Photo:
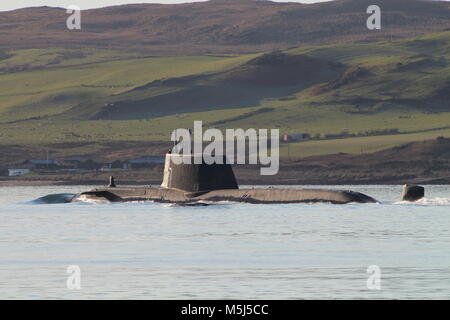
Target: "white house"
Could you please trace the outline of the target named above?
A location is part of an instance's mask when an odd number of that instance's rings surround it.
[[[11,177],[15,176],[19,176],[30,173],[31,172],[30,169],[8,169],[9,175]]]

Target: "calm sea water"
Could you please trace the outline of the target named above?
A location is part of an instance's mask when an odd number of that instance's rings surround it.
[[[204,207],[187,207],[145,203],[112,204],[104,203],[38,204],[30,201],[48,194],[63,193],[76,193],[93,188],[81,186],[67,187],[0,187],[0,299],[324,299],[450,299],[450,186],[427,186],[427,199],[415,204],[398,203],[401,193],[401,186],[361,186],[329,187],[363,192],[383,202],[378,204],[327,205],[323,204],[262,205],[223,203]],[[381,274],[381,290],[370,290],[367,286],[367,268],[372,265],[380,266]],[[66,283],[68,278],[67,267],[77,265],[81,270],[81,290],[68,290]]]

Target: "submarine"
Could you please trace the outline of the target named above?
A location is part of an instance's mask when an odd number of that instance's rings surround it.
[[[379,203],[375,199],[362,193],[346,190],[305,189],[267,188],[240,189],[231,166],[225,160],[223,164],[206,164],[203,159],[200,164],[196,164],[192,160],[190,165],[179,161],[173,161],[175,157],[186,157],[186,155],[167,153],[165,157],[164,175],[161,187],[117,187],[112,177],[109,186],[105,188],[96,188],[78,195],[71,201],[98,200],[103,200],[114,202],[150,201],[160,203],[168,203],[186,205],[194,205],[204,203],[232,202],[258,204],[320,203],[341,204],[356,203]]]

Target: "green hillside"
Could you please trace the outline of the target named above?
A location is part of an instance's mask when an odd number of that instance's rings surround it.
[[[1,97],[0,108],[2,122],[9,121],[27,119],[38,116],[45,116],[57,114],[84,101],[89,101],[97,97],[109,97],[131,89],[153,80],[222,70],[235,66],[247,58],[243,57],[193,57],[157,58],[134,57],[130,54],[119,52],[109,52],[94,50],[27,50],[7,53],[12,56],[0,61],[0,70],[4,71],[0,76]]]
[[[359,153],[363,144],[367,151],[376,151],[406,142],[450,135],[450,30],[417,38],[387,42],[345,45],[305,46],[286,51],[236,56],[146,57],[136,53],[92,49],[80,50],[59,49],[6,51],[0,54],[0,140],[2,144],[40,144],[113,141],[168,141],[170,132],[176,127],[192,127],[193,120],[203,120],[206,126],[222,128],[279,128],[281,133],[306,132],[326,140],[311,141],[292,146],[296,157],[340,152]],[[343,139],[333,139],[333,135],[340,135]]]

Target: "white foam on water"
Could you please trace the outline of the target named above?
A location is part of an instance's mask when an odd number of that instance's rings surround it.
[[[433,206],[450,206],[450,198],[443,198],[437,197],[435,198],[423,198],[414,202],[406,201],[399,201],[394,203],[394,204],[405,205],[414,205]]]
[[[92,204],[110,204],[111,202],[107,200],[92,199],[92,198],[87,197],[84,195],[80,195],[73,200],[75,202],[80,202]]]

